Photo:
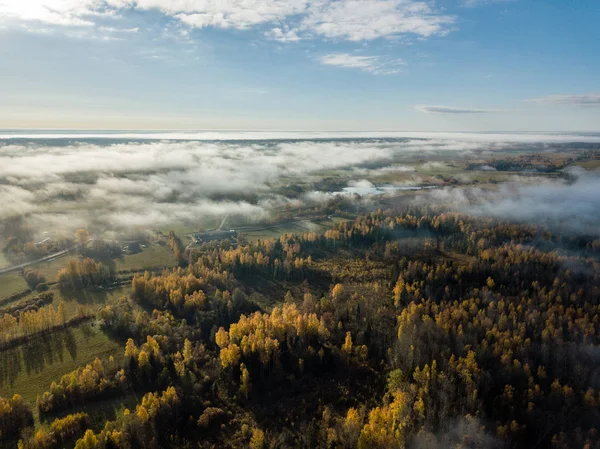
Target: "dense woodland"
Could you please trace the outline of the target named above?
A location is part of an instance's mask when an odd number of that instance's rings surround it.
[[[130,293],[96,311],[96,324],[122,343],[122,355],[105,360],[98,359],[58,378],[36,402],[42,425],[32,430],[33,414],[18,396],[0,400],[0,442],[10,448],[190,448],[194,447],[267,448],[600,448],[600,268],[598,236],[567,236],[553,230],[426,208],[413,208],[402,211],[378,211],[337,225],[324,233],[288,234],[254,243],[211,242],[189,252],[173,232],[168,239],[180,267],[157,274],[138,274],[132,279]],[[0,343],[64,325],[72,318],[60,305],[4,314]],[[71,263],[58,277],[63,289],[91,288],[109,282],[115,274],[90,258]],[[81,407],[134,395],[138,400],[101,426],[92,422]]]

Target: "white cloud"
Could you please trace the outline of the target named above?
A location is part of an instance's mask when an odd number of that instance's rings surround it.
[[[416,105],[414,108],[419,111],[424,113],[445,114],[476,114],[498,112],[494,110],[484,109],[466,108],[463,108],[447,106],[423,105]]]
[[[366,189],[373,188],[374,184],[369,181],[365,179],[361,179],[363,180],[355,181],[350,181],[348,182],[348,186]]]
[[[298,34],[298,29],[288,29],[288,27],[282,28],[274,28],[266,32],[264,35],[278,41],[283,42],[296,42],[302,39]]]
[[[427,2],[407,0],[349,0],[347,1],[314,1],[308,11],[308,15],[302,20],[302,28],[326,37],[344,39],[352,41],[372,40],[383,37],[387,38],[404,34],[411,34],[423,37],[444,34],[448,31],[448,27],[454,23],[454,17],[437,13]]]
[[[514,1],[516,0],[463,0],[462,5],[465,7],[474,7],[486,5],[496,3],[505,3]]]
[[[294,15],[303,13],[309,3],[307,0],[229,0],[225,1],[209,0],[138,0],[135,4],[138,9],[157,9],[168,15],[177,17],[189,25],[198,27],[211,26],[222,28],[230,28],[245,29],[260,24],[277,22]]]
[[[121,33],[136,33],[139,31],[139,27],[129,28],[122,28],[110,27],[103,26],[99,27],[99,30],[114,33],[120,32]]]
[[[93,25],[93,22],[85,17],[89,15],[96,9],[93,0],[2,0],[0,3],[0,17],[12,19],[17,19],[25,21],[34,21],[57,25],[65,25],[88,26]]]
[[[404,64],[401,60],[392,60],[384,59],[378,56],[367,56],[353,55],[346,53],[334,53],[323,56],[319,59],[322,64],[348,68],[357,68],[375,74],[390,74],[399,72],[398,66]]]
[[[438,161],[428,161],[419,167],[423,170],[436,170],[445,169],[449,167],[444,163],[439,161]]]
[[[600,92],[591,92],[591,93],[560,95],[550,95],[542,97],[526,100],[528,102],[542,104],[571,105],[574,106],[600,106]]]
[[[256,26],[271,25],[271,30],[266,32],[266,36],[281,41],[290,42],[317,36],[327,38],[360,41],[394,37],[407,34],[425,37],[446,34],[456,18],[438,12],[429,2],[412,0],[189,0],[0,0],[0,19],[9,19],[55,25],[84,26],[94,25],[96,15],[113,15],[123,9],[156,10],[189,26],[200,28],[209,27],[244,30]]]

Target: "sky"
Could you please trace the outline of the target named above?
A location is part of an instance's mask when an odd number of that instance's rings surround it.
[[[0,129],[56,128],[61,129],[174,129],[354,131],[600,131],[600,2],[589,0],[75,0],[0,0]]]

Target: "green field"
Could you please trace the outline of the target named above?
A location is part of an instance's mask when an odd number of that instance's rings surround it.
[[[75,314],[80,305],[86,306],[90,306],[95,310],[104,304],[117,299],[123,295],[127,295],[131,290],[129,284],[109,291],[78,291],[74,293],[66,292],[62,292],[56,288],[51,290],[55,294],[53,304],[58,304],[62,299],[65,303],[68,314]]]
[[[125,255],[114,260],[116,271],[137,269],[141,270],[147,268],[160,266],[173,267],[177,265],[176,260],[171,250],[166,245],[162,246],[158,244],[152,244],[137,254]]]
[[[344,221],[344,219],[337,217],[332,217],[330,220],[312,221],[309,220],[279,225],[256,231],[248,231],[248,232],[241,230],[240,232],[246,235],[248,241],[252,242],[272,238],[278,238],[285,233],[293,233],[300,234],[310,232],[315,232],[320,233],[332,227],[336,223],[340,221]]]
[[[127,254],[115,259],[104,261],[109,264],[114,264],[114,268],[118,271],[135,269],[142,270],[145,268],[160,266],[171,267],[176,266],[176,261],[171,251],[167,246],[163,246],[156,244],[152,244],[137,254]],[[58,272],[67,265],[70,259],[79,257],[77,254],[73,253],[47,262],[41,262],[30,267],[36,270],[39,274],[44,276],[49,283],[56,282]],[[23,290],[27,289],[27,285],[21,275],[16,272],[0,276],[0,298],[5,297]]]
[[[28,286],[24,279],[20,274],[16,273],[10,273],[0,276],[0,299],[5,298],[14,294],[28,289]]]
[[[56,282],[58,272],[67,265],[68,261],[72,258],[79,257],[74,253],[69,254],[51,261],[39,263],[32,266],[30,268],[37,270],[39,274],[45,276],[47,282]]]
[[[600,159],[598,160],[593,160],[582,162],[578,162],[574,164],[589,170],[595,170],[600,168]]]
[[[119,355],[121,351],[121,344],[112,340],[96,327],[92,327],[89,322],[68,329],[33,339],[23,345],[0,352],[0,397],[10,397],[15,393],[21,394],[25,400],[31,403],[34,410],[37,396],[48,390],[51,382],[59,380],[62,375],[90,362],[96,357],[107,358],[111,355]]]

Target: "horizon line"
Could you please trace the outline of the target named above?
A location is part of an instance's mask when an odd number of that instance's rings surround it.
[[[548,134],[571,133],[600,133],[600,129],[596,130],[555,130],[551,131],[545,130],[445,130],[427,130],[423,129],[417,130],[399,130],[385,129],[381,130],[373,129],[349,130],[337,130],[331,129],[325,130],[303,129],[240,129],[218,128],[36,128],[32,127],[30,128],[0,128],[0,133],[5,132],[40,131],[58,131],[63,132],[67,131],[80,132],[146,132],[155,132],[159,131],[164,132],[277,132],[282,133],[286,132],[327,133],[384,133],[388,132],[393,133],[420,133],[424,132],[437,133],[513,133],[517,134],[528,133],[541,133]]]

